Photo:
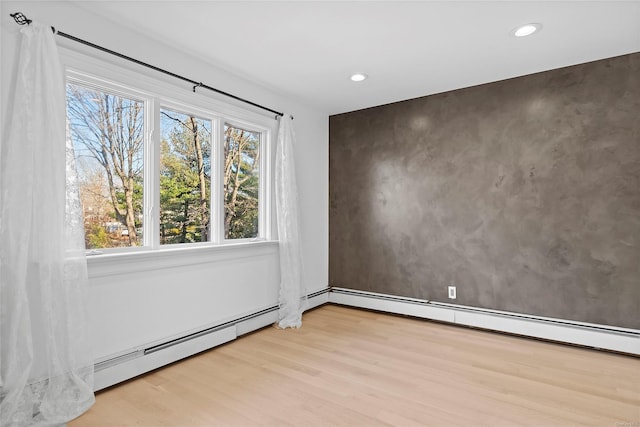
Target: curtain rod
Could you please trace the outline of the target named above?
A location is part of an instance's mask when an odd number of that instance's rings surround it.
[[[276,114],[276,119],[285,115],[283,113],[245,99],[194,80],[188,78],[144,62],[90,42],[57,30],[52,26],[51,28],[54,33],[60,36],[79,43],[118,57],[137,64],[184,81],[193,84],[193,92],[195,93],[197,88],[203,88],[245,103],[270,112]],[[10,15],[18,25],[29,25],[32,21],[19,11]]]

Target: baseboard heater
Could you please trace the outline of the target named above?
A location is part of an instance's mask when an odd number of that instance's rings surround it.
[[[337,304],[417,317],[461,325],[560,342],[625,353],[638,356],[640,352],[640,331],[638,330],[559,319],[535,316],[523,314],[451,304],[350,289],[332,287],[329,296],[329,302]]]
[[[274,305],[228,321],[176,338],[142,348],[126,352],[99,362],[94,365],[95,376],[94,383],[94,390],[100,390],[174,362],[233,340],[242,335],[277,322],[278,305]],[[307,295],[310,308],[321,305],[327,302],[330,289],[328,288]]]
[[[640,356],[640,330],[622,328],[492,310],[391,295],[335,287],[321,290],[308,295],[310,308],[330,303],[416,317],[536,338],[608,350]],[[119,354],[95,364],[95,390],[97,391],[233,340],[238,337],[276,322],[278,306],[274,305],[222,323],[142,348]]]

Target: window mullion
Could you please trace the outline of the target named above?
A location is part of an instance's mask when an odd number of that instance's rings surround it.
[[[270,219],[271,215],[270,211],[271,205],[269,198],[269,193],[266,189],[271,188],[271,174],[266,172],[272,170],[268,166],[271,161],[271,146],[270,135],[266,132],[262,132],[261,136],[259,149],[261,150],[259,170],[260,175],[259,182],[258,211],[259,220],[258,233],[258,237],[269,240],[272,236],[270,224]]]
[[[223,188],[224,170],[224,152],[223,133],[224,131],[221,118],[215,118],[213,121],[214,128],[212,145],[211,149],[212,153],[211,194],[211,222],[212,226],[211,241],[216,244],[220,244],[224,239],[224,192]]]
[[[145,240],[145,245],[157,250],[159,246],[159,206],[160,200],[159,196],[160,150],[160,133],[159,129],[160,117],[160,102],[155,98],[148,101],[147,116],[146,115],[147,130],[146,134],[147,144],[145,151],[145,175],[144,184],[145,214],[146,216],[144,232]]]

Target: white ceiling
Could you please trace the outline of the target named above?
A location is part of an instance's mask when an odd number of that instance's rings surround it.
[[[640,51],[640,1],[349,1],[256,1],[99,1],[83,5],[173,47],[192,54],[227,70],[303,100],[330,114],[340,113],[628,53]],[[509,32],[519,25],[531,22],[542,23],[543,31],[526,38],[513,38]],[[353,72],[363,72],[371,76],[364,83],[353,83],[348,78]]]

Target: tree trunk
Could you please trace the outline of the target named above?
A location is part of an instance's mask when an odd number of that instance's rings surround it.
[[[228,238],[231,231],[231,223],[235,216],[235,206],[239,187],[240,165],[242,148],[242,144],[244,133],[244,131],[241,131],[237,144],[234,144],[234,149],[232,153],[230,149],[228,156],[230,164],[228,168],[228,176],[225,177],[226,187],[228,192],[231,179],[233,179],[233,188],[227,205],[225,210],[227,214],[225,218],[225,237]],[[237,158],[237,165],[235,173],[233,173],[232,166]]]
[[[184,214],[185,218],[182,224],[181,239],[180,243],[186,243],[187,239],[186,240],[187,232],[188,217],[189,211],[189,205],[188,201],[185,200],[184,205]]]
[[[137,234],[135,228],[135,219],[133,201],[134,181],[132,176],[128,180],[128,185],[124,189],[125,193],[126,213],[126,224],[128,232],[128,237],[130,245],[133,246],[137,245]]]
[[[201,226],[201,241],[204,242],[208,241],[209,217],[208,213],[207,200],[206,178],[204,168],[204,162],[202,146],[199,136],[197,123],[194,117],[190,116],[190,125],[193,137],[195,151],[196,155],[199,178],[200,200]]]

